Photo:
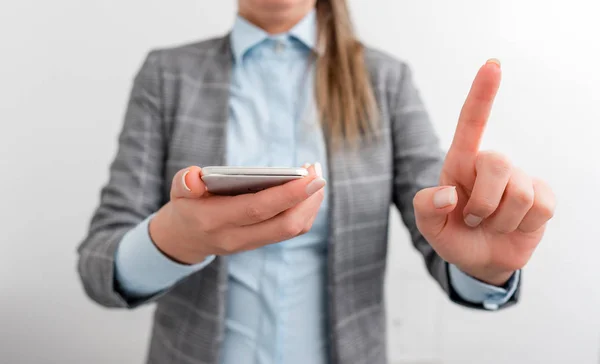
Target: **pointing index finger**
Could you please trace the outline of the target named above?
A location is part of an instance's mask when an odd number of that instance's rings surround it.
[[[480,144],[494,101],[500,85],[501,77],[501,70],[500,63],[497,59],[492,59],[487,61],[485,65],[481,67],[473,83],[461,112],[449,155],[457,153],[463,157],[465,153],[474,155],[478,152]]]

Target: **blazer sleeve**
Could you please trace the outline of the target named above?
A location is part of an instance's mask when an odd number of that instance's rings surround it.
[[[164,184],[165,154],[166,144],[162,114],[163,110],[161,92],[161,75],[158,51],[152,51],[147,56],[133,83],[122,129],[119,136],[117,153],[110,166],[109,180],[101,190],[100,202],[93,215],[87,235],[78,248],[78,272],[87,295],[99,304],[109,307],[130,307],[137,305],[127,301],[119,291],[115,278],[115,252],[124,235],[161,207],[166,198]]]
[[[483,305],[468,302],[461,298],[453,288],[449,279],[448,264],[435,251],[419,231],[416,224],[413,203],[414,197],[419,190],[438,185],[445,154],[440,148],[439,141],[418,90],[415,85],[410,67],[404,63],[399,62],[399,67],[393,78],[392,84],[388,88],[388,98],[394,154],[394,184],[393,197],[394,203],[401,213],[402,219],[409,232],[414,246],[422,255],[427,268],[431,276],[436,280],[452,301],[461,305],[473,308],[484,309]],[[519,286],[511,298],[502,308],[507,307],[515,303],[518,299],[520,288]]]

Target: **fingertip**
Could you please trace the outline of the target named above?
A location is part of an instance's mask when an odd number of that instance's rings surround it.
[[[322,166],[320,162],[315,162],[314,164],[314,168],[315,172],[318,177],[323,177],[323,173]]]
[[[442,186],[438,187],[433,187],[424,189],[418,192],[417,193],[414,198],[413,203],[416,209],[430,211],[435,214],[442,213],[453,210],[457,204],[458,200],[458,195],[455,186]]]
[[[184,181],[185,185],[189,186],[189,188],[194,189],[198,182],[201,182],[202,171],[200,167],[196,166],[192,166],[188,168],[184,174]]]
[[[188,168],[193,175],[200,177],[202,173],[202,169],[198,166],[191,166]]]
[[[456,205],[458,201],[458,196],[457,191],[455,186],[443,186],[433,193],[433,203],[435,208],[439,210],[440,209],[444,209]]]
[[[323,168],[320,162],[316,162],[313,164],[306,163],[302,166],[309,172],[309,176],[314,177],[319,177],[323,178]]]
[[[423,189],[416,194],[413,202],[414,206],[416,221],[420,231],[424,234],[431,236],[435,236],[439,234],[445,225],[449,214],[456,208],[458,199],[455,186],[442,186]]]
[[[490,81],[494,83],[499,82],[501,78],[502,74],[502,67],[500,61],[495,58],[487,60],[485,64],[481,67],[480,73],[487,76],[488,82]]]
[[[472,228],[475,228],[479,226],[483,220],[484,219],[480,217],[472,214],[468,214],[464,217],[464,221],[466,225]]]
[[[481,67],[477,73],[466,101],[465,106],[469,105],[467,109],[469,113],[474,115],[484,122],[487,122],[494,100],[500,87],[502,76],[502,70],[495,62],[488,62],[481,66]]]
[[[306,190],[306,195],[311,196],[325,187],[327,183],[322,177],[317,177],[307,185]]]
[[[190,172],[190,170],[188,169],[183,173],[182,178],[182,184],[185,190],[189,192],[191,192],[192,191],[190,187],[186,180],[187,177]]]
[[[501,68],[501,63],[499,59],[495,58],[491,58],[486,61],[486,65],[491,65],[496,67]]]
[[[202,179],[202,169],[197,166],[191,166],[184,171],[181,178],[181,184],[184,191],[184,195],[187,195],[191,197],[200,197],[206,193],[206,186]]]

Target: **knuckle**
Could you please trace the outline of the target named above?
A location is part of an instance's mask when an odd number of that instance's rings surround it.
[[[245,207],[245,214],[250,220],[255,221],[262,221],[264,216],[264,214],[261,209],[256,206],[257,205],[250,204]]]
[[[489,167],[491,171],[491,173],[495,176],[505,176],[511,173],[511,165],[509,161],[504,159],[498,159],[493,162]]]
[[[538,214],[544,217],[549,220],[554,217],[555,212],[557,203],[556,198],[554,192],[546,182],[542,180],[535,178],[533,182],[536,195],[533,208],[536,212]]]
[[[476,215],[484,218],[490,216],[497,208],[498,204],[495,202],[483,197],[477,197],[472,199],[471,205],[471,209]]]
[[[488,170],[495,176],[505,176],[511,173],[512,168],[512,164],[506,156],[499,153],[493,152],[485,152],[481,153],[478,159],[479,169],[484,168]]]
[[[302,230],[302,234],[306,234],[307,233],[312,229],[314,222],[316,218],[316,213],[314,216],[309,219],[309,221],[304,224],[304,226]]]
[[[555,213],[555,204],[553,203],[546,202],[544,203],[539,203],[536,209],[541,216],[548,220],[553,218]]]
[[[478,169],[484,166],[490,162],[491,158],[491,152],[487,151],[482,151],[477,155],[476,162],[476,166]]]
[[[510,227],[505,226],[507,225],[497,225],[499,226],[494,226],[495,231],[496,231],[502,234],[508,234],[513,232],[517,229]]]
[[[312,228],[314,224],[315,220],[315,218],[311,219],[307,224],[306,227],[307,231],[305,232],[309,232]]]
[[[510,197],[517,205],[527,207],[532,207],[534,203],[534,194],[533,189],[529,190],[524,188],[518,188],[520,189],[516,189],[512,192]]]
[[[228,255],[236,253],[239,249],[239,243],[231,239],[226,238],[222,240],[220,245],[220,249],[224,254]]]
[[[308,224],[304,226],[301,231],[300,234],[301,235],[308,233],[312,227],[312,224]]]
[[[532,181],[534,185],[537,188],[545,189],[550,190],[550,188],[548,184],[543,179],[534,176],[533,178],[532,176]]]
[[[201,217],[197,217],[196,219],[196,223],[199,229],[204,232],[208,233],[212,232],[216,230],[217,225],[213,217],[207,216],[203,216]]]
[[[297,236],[301,234],[305,226],[302,221],[296,218],[289,218],[289,219],[285,221],[282,225],[282,233],[284,237],[289,238]]]

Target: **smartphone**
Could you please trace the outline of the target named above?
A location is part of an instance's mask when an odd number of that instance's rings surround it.
[[[208,166],[202,168],[202,179],[207,187],[209,193],[217,195],[226,195],[231,196],[249,193],[254,193],[308,176],[308,171],[304,168],[257,167]]]

